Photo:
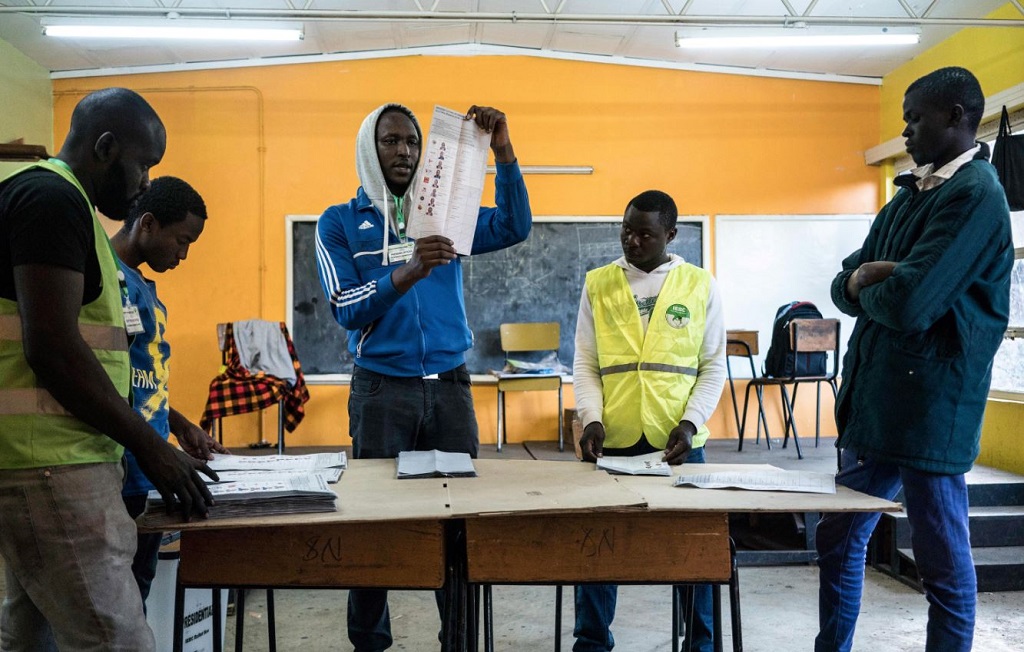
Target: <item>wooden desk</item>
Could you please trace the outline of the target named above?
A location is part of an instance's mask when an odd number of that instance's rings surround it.
[[[179,581],[182,587],[448,588],[450,608],[446,616],[446,650],[475,649],[475,614],[466,582],[569,584],[589,581],[642,584],[665,583],[728,582],[731,574],[728,516],[729,512],[776,511],[899,511],[899,505],[840,488],[836,495],[676,488],[664,477],[611,476],[583,463],[501,460],[475,460],[479,477],[396,481],[393,460],[352,460],[336,487],[338,512],[253,518],[215,519],[173,525],[182,531]],[[750,465],[707,465],[676,466],[675,474],[746,468]]]
[[[521,468],[498,460],[476,460],[480,479],[453,479],[449,486],[454,512],[466,517],[466,563],[469,584],[573,584],[589,582],[628,584],[655,584],[728,583],[735,581],[727,515],[732,512],[885,511],[899,511],[900,505],[838,487],[835,495],[776,492],[713,490],[673,487],[669,478],[648,476],[613,476],[595,472],[594,465],[559,462],[520,462]],[[577,490],[577,482],[594,482],[593,476],[605,476],[642,500],[646,509],[605,507],[601,509],[585,508],[587,489]],[[674,467],[675,475],[744,469],[752,466],[703,464]],[[483,513],[478,507],[489,502],[493,488],[504,487],[508,493],[497,513]],[[529,493],[535,491],[542,495],[562,495],[561,500],[548,505],[530,505]],[[734,617],[734,645],[739,643],[738,619]],[[491,619],[486,603],[484,619],[489,631]],[[738,584],[734,584],[734,607],[738,609]],[[560,611],[556,611],[556,622],[560,622]]]
[[[338,494],[337,512],[245,518],[213,519],[177,524],[172,527],[181,530],[178,593],[187,588],[274,588],[281,587],[438,589],[448,587],[452,595],[464,596],[464,574],[459,556],[448,553],[450,512],[446,479],[435,478],[397,483],[394,460],[356,460],[333,487]],[[459,606],[453,603],[447,622],[456,623]],[[465,649],[452,639],[444,648],[448,650]],[[181,649],[180,636],[176,636],[175,649]],[[220,639],[215,636],[215,651],[219,649]],[[458,637],[458,632],[446,632],[446,636]]]

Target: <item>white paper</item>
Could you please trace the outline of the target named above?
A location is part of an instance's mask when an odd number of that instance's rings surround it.
[[[834,474],[803,471],[778,470],[754,470],[738,472],[724,472],[689,474],[677,476],[673,484],[677,486],[693,486],[698,488],[713,489],[730,488],[765,491],[779,491],[836,494]]]
[[[657,452],[635,456],[624,457],[620,456],[609,456],[598,458],[596,467],[615,474],[672,476],[671,466],[663,460],[664,452]]]
[[[311,471],[304,470],[296,471],[276,471],[254,470],[218,471],[219,483],[232,482],[247,482],[255,480],[266,481],[276,479],[286,478],[301,473],[310,473],[322,476],[327,483],[332,484],[338,482],[343,472],[342,468],[335,467],[331,468],[318,468]],[[201,475],[207,484],[216,484],[213,480]]]
[[[442,235],[452,240],[457,252],[462,255],[471,254],[483,189],[490,142],[490,135],[461,113],[439,106],[435,106],[425,150],[422,154],[409,219],[408,236],[415,239],[433,235]]]
[[[397,466],[397,478],[447,477],[471,477],[477,475],[471,457],[466,453],[457,453],[432,450],[430,451],[403,451],[399,454]]]
[[[273,455],[249,456],[218,454],[214,454],[214,459],[208,462],[208,467],[215,471],[241,471],[250,470],[275,471],[311,471],[324,468],[347,468],[347,456],[345,451],[334,453],[323,453],[304,455]]]
[[[206,485],[216,503],[247,501],[272,497],[294,495],[320,495],[334,497],[334,492],[328,487],[324,476],[315,473],[305,474],[270,474],[260,478],[234,482],[225,482]],[[162,504],[162,498],[158,491],[153,490],[148,493],[148,500],[155,504]]]

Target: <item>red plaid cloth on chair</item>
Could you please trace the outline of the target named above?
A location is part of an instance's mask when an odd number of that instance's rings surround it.
[[[281,322],[280,327],[286,341],[296,374],[296,383],[291,388],[285,380],[259,372],[254,374],[242,366],[234,340],[232,323],[226,324],[225,341],[225,356],[228,362],[225,371],[211,381],[208,400],[199,425],[204,430],[209,433],[214,420],[222,417],[258,411],[277,404],[284,399],[285,430],[293,432],[304,416],[304,405],[309,399],[309,395],[291,337],[285,323]]]

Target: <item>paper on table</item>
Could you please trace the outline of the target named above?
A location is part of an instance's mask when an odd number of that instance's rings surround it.
[[[677,476],[673,484],[678,487],[686,485],[708,489],[731,488],[766,491],[779,491],[836,494],[834,475],[827,473],[773,469],[771,470],[755,470],[736,472],[726,472],[704,473]]]
[[[335,467],[331,468],[318,468],[310,470],[288,470],[284,471],[242,470],[218,471],[219,483],[234,482],[267,481],[287,478],[294,475],[307,473],[321,475],[327,483],[332,484],[338,482],[343,472],[342,468]],[[207,484],[215,484],[213,480],[201,475]]]
[[[214,459],[208,462],[208,467],[215,471],[236,471],[250,470],[279,471],[312,470],[335,467],[344,469],[347,465],[347,456],[345,451],[334,453],[323,453],[304,455],[275,455],[249,456],[214,454]]]
[[[291,474],[272,474],[257,480],[219,483],[207,486],[214,499],[214,504],[210,505],[208,513],[209,518],[224,518],[240,516],[260,516],[278,514],[307,513],[335,511],[337,494],[329,487],[323,476],[318,473],[295,473]],[[166,513],[162,496],[156,491],[149,491],[146,508],[141,520],[149,527],[177,521],[181,515]]]
[[[468,453],[457,453],[433,450],[429,451],[403,451],[399,454],[397,466],[397,475],[398,479],[432,477],[475,477],[476,473],[472,460]]]
[[[451,239],[458,254],[471,254],[484,183],[491,135],[478,127],[474,121],[465,119],[464,114],[439,106],[435,106],[425,151],[421,155],[421,165],[415,183],[412,208],[409,212],[408,236],[415,239],[433,235],[442,235]]]
[[[671,476],[672,472],[668,463],[663,460],[664,454],[663,450],[642,455],[622,457],[618,456],[609,456],[598,458],[597,463],[597,468],[606,470],[611,473],[633,475],[644,475]]]

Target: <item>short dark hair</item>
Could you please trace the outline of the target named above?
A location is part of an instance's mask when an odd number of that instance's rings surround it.
[[[135,222],[146,213],[152,213],[162,227],[185,220],[189,213],[207,220],[207,210],[204,200],[194,188],[182,179],[171,176],[164,176],[152,180],[150,187],[130,209],[124,225],[124,229],[131,229]]]
[[[73,143],[83,142],[91,147],[96,138],[105,132],[111,132],[120,138],[144,139],[155,129],[162,131],[164,127],[158,115],[148,102],[139,94],[129,89],[117,87],[112,87],[95,91],[85,96],[76,106],[72,113],[68,140]]]
[[[934,71],[914,81],[907,89],[905,94],[916,91],[930,104],[939,108],[947,108],[958,104],[963,107],[967,128],[976,133],[984,110],[985,100],[980,84],[975,76],[967,69],[960,67],[946,67]]]
[[[641,212],[657,212],[659,216],[659,221],[666,231],[676,228],[678,214],[675,202],[668,194],[657,190],[648,190],[634,197],[626,206],[627,212],[630,206]]]
[[[418,139],[422,141],[422,132],[418,120],[413,112],[408,108],[403,105],[395,103],[387,104],[380,112],[377,118],[377,123],[374,128],[374,139],[376,139],[377,129],[379,123],[383,116],[389,113],[396,113],[404,115],[410,119],[416,129]]]

